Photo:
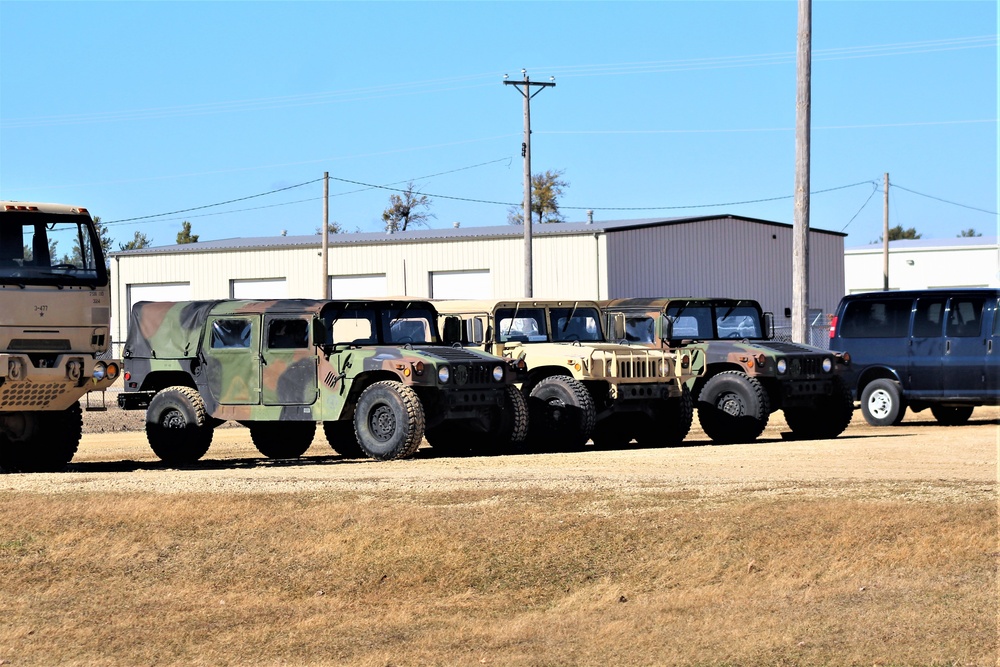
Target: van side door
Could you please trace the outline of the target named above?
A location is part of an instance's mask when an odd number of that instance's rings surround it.
[[[986,312],[985,324],[989,330],[989,337],[985,343],[984,371],[986,386],[986,395],[994,399],[1000,399],[1000,299],[991,299]]]
[[[260,339],[261,319],[260,315],[233,314],[212,316],[208,318],[202,352],[205,358],[209,390],[219,405],[256,405],[260,403]]]
[[[913,313],[911,331],[908,350],[907,377],[910,398],[931,397],[939,397],[943,389],[943,361],[945,349],[944,329],[946,305],[947,301],[946,296],[917,297]]]
[[[987,345],[987,334],[983,326],[985,298],[977,296],[965,296],[950,298],[945,331],[943,366],[943,383],[944,395],[948,397],[966,397],[977,398],[983,395],[986,385],[984,358]]]
[[[317,376],[318,358],[310,339],[311,325],[311,315],[269,314],[264,316],[264,345],[261,353],[262,369],[261,397],[264,405],[311,405],[316,401],[318,394]]]

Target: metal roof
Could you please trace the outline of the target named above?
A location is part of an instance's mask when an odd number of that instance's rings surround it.
[[[436,240],[447,241],[494,238],[519,238],[525,234],[521,225],[507,225],[495,226],[408,230],[404,232],[390,233],[378,232],[329,234],[330,247],[358,244],[387,243],[414,243]],[[651,218],[588,222],[533,224],[532,236],[551,236],[611,233],[641,228],[688,224],[716,220],[728,220],[791,228],[791,224],[733,215],[713,215],[694,217]],[[244,237],[112,252],[110,256],[125,256],[237,250],[290,249],[300,247],[319,247],[321,243],[320,234],[299,236]],[[813,229],[809,231],[839,236],[847,236],[843,233]]]
[[[998,236],[983,236],[981,237],[959,237],[940,239],[908,239],[889,241],[889,250],[910,250],[956,248],[983,247],[998,246]],[[845,252],[861,253],[867,251],[881,251],[883,247],[881,241],[869,244],[845,248]]]

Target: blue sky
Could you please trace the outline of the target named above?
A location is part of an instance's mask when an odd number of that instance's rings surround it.
[[[72,2],[1,2],[0,7],[0,198],[82,204],[108,223],[116,247],[140,231],[158,245],[172,245],[184,219],[202,239],[315,233],[322,223],[322,172],[331,174],[331,216],[348,230],[378,231],[391,191],[352,183],[402,188],[409,180],[432,199],[433,227],[505,225],[509,204],[522,201],[522,97],[502,81],[503,74],[557,82],[532,100],[532,168],[564,170],[569,185],[560,201],[568,221],[582,221],[590,208],[598,220],[728,213],[791,223],[794,217],[796,2],[365,2]],[[926,238],[949,238],[968,228],[997,235],[997,2],[816,2],[813,7],[811,226],[848,233],[847,247],[877,240],[882,230],[882,176],[891,176],[889,224],[916,228]]]

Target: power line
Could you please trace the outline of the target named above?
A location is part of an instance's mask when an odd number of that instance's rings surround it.
[[[868,204],[872,198],[880,189],[878,185],[877,181],[872,181],[873,189],[869,196],[861,207],[849,221],[841,230],[841,232],[845,231],[848,226],[856,219]]]
[[[930,195],[915,191],[899,185],[898,183],[893,183],[892,187],[900,189],[910,193],[918,195],[941,202],[968,209],[993,215],[998,215],[997,212],[970,206]]]

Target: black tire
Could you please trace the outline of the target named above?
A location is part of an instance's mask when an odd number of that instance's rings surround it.
[[[352,420],[323,422],[323,430],[328,443],[333,450],[345,459],[363,459],[366,455],[359,445]]]
[[[844,432],[852,420],[854,409],[853,399],[850,391],[840,380],[836,379],[830,395],[817,398],[814,405],[806,407],[785,408],[784,413],[786,423],[798,439],[832,439]]]
[[[625,414],[619,413],[609,416],[597,422],[593,431],[592,438],[595,448],[603,450],[619,450],[629,448],[633,437],[635,414],[631,413],[627,419]]]
[[[654,407],[652,417],[643,421],[643,426],[637,433],[637,441],[640,446],[647,447],[674,447],[682,445],[684,440],[688,434],[693,421],[694,404],[688,388],[684,387],[681,397],[658,401]]]
[[[372,384],[363,391],[359,399],[354,418],[355,430],[360,447],[369,457],[381,461],[411,457],[420,445],[424,435],[425,425],[425,414],[419,398],[413,389],[396,381],[381,381]]]
[[[530,421],[528,403],[524,396],[516,387],[511,385],[505,388],[503,400],[503,407],[493,410],[491,429],[486,439],[487,453],[501,453],[518,450],[523,446],[528,437]]]
[[[454,421],[446,421],[425,430],[425,438],[432,448],[435,456],[445,456],[450,457],[465,456],[471,454],[476,440],[481,440],[484,434],[476,432],[462,423]]]
[[[700,393],[697,405],[700,425],[711,440],[718,444],[745,443],[752,442],[762,433],[768,422],[770,412],[767,394],[758,380],[739,371],[724,371],[710,378],[703,387]]]
[[[251,438],[258,451],[263,455],[272,459],[291,459],[300,458],[309,448],[315,436],[316,423],[309,421],[258,421],[244,423],[249,429]]]
[[[214,432],[207,419],[204,402],[197,390],[184,386],[172,386],[158,392],[151,400],[146,412],[146,431],[147,439],[154,453],[164,462],[173,465],[182,465],[196,462],[208,451]]]
[[[861,397],[861,410],[867,422],[873,426],[895,426],[903,421],[907,405],[906,400],[902,397],[899,382],[883,378],[875,380],[864,387]]]
[[[35,412],[25,417],[34,421],[34,433],[24,441],[12,440],[5,436],[0,436],[0,470],[8,472],[57,472],[63,470],[72,459],[77,451],[82,434],[82,411],[78,401],[65,410],[50,412]]]
[[[940,425],[953,426],[962,425],[968,422],[974,410],[974,406],[939,406],[935,405],[930,408],[933,415]]]
[[[548,449],[553,448],[560,450],[581,448],[586,445],[594,430],[596,417],[596,410],[593,399],[582,383],[568,376],[553,376],[541,380],[531,389],[528,399],[531,440],[533,449]]]

